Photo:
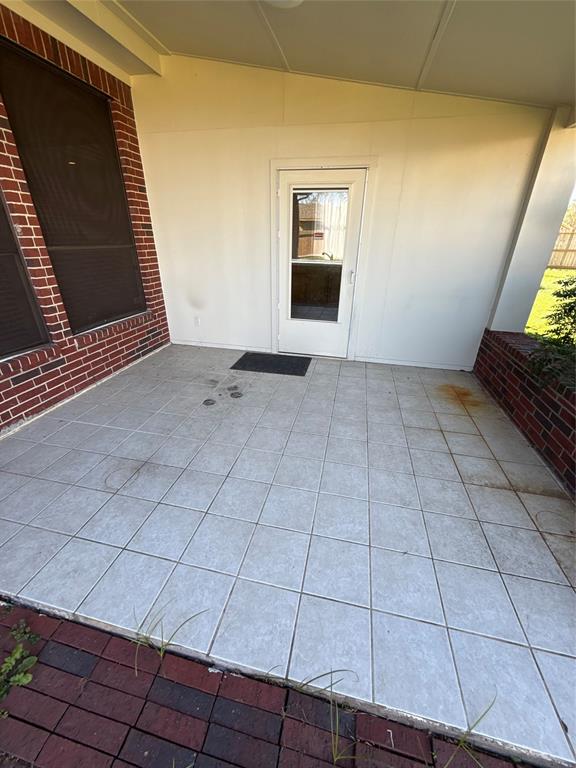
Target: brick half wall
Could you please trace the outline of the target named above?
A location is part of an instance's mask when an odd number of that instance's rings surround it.
[[[521,431],[555,472],[567,489],[574,495],[576,488],[576,394],[559,385],[550,384],[543,387],[528,369],[527,358],[537,345],[536,341],[524,334],[485,330],[474,368],[476,376],[506,411]]]
[[[99,329],[75,335],[71,330],[4,106],[0,95],[0,187],[18,238],[21,253],[50,337],[47,345],[0,362],[0,429],[52,406],[169,342],[169,334],[143,171],[129,86],[0,4],[0,35],[54,64],[64,71],[106,94],[110,99],[111,112],[135,240],[147,307],[144,313],[109,324]]]

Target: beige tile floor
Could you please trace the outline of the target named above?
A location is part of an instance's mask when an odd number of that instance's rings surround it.
[[[453,728],[467,730],[488,707],[476,733],[559,760],[575,762],[576,616],[573,507],[556,481],[498,406],[468,373],[314,359],[305,378],[231,372],[229,366],[241,355],[238,351],[171,346],[0,439],[0,593],[131,634],[137,631],[166,638],[183,622],[172,641],[182,650],[297,681],[324,675],[315,684],[327,686],[330,670],[346,670],[335,675],[337,692]],[[231,386],[243,396],[231,398]]]

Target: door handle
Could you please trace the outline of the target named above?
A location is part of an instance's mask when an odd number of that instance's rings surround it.
[[[355,281],[355,274],[356,274],[355,270],[350,270],[349,273],[349,277],[348,282],[350,285],[354,285]]]

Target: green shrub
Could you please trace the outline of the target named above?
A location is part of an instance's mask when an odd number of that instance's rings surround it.
[[[555,381],[572,390],[576,389],[576,276],[562,279],[558,281],[558,286],[553,294],[556,300],[555,308],[547,317],[549,327],[545,335],[533,335],[539,342],[539,346],[529,357],[530,367],[533,373],[545,384]]]

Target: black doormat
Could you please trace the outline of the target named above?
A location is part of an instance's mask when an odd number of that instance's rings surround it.
[[[305,376],[311,361],[311,357],[306,357],[261,353],[247,352],[240,357],[231,367],[230,369],[256,372],[300,376]]]

